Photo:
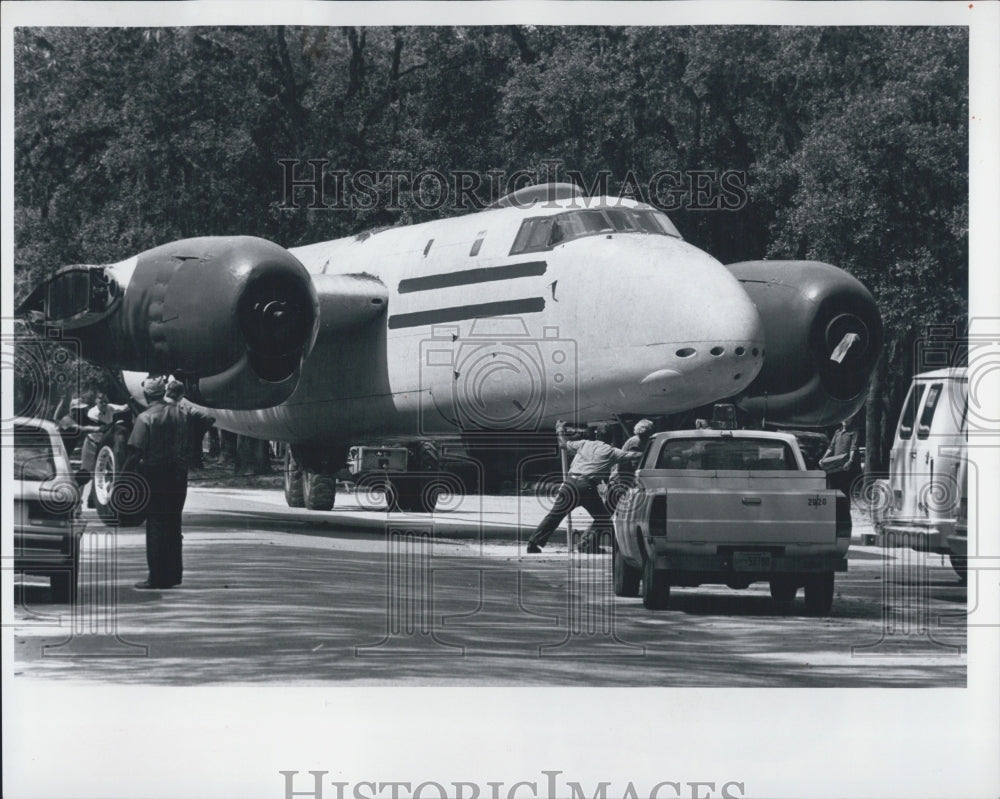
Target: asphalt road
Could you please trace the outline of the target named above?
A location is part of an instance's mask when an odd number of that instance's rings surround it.
[[[45,580],[15,586],[15,673],[23,678],[142,685],[490,685],[842,687],[885,686],[914,687],[966,685],[966,591],[942,557],[859,545],[864,522],[857,519],[847,574],[838,574],[833,613],[825,619],[806,616],[801,590],[791,606],[773,602],[764,583],[739,592],[719,585],[672,590],[669,610],[648,612],[638,599],[615,598],[610,591],[610,555],[569,555],[560,530],[542,556],[525,556],[522,543],[544,510],[534,497],[476,497],[426,517],[360,509],[351,495],[338,494],[337,509],[327,513],[287,509],[279,490],[192,488],[185,511],[184,586],[169,591],[138,591],[131,586],[146,576],[142,529],[113,531],[87,511],[81,598],[75,607],[53,604]],[[578,527],[589,517],[577,510]]]

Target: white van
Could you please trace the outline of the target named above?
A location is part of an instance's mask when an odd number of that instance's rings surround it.
[[[966,576],[967,532],[967,415],[968,381],[967,368],[947,368],[915,376],[905,401],[890,455],[889,479],[876,485],[873,520],[880,544],[884,546],[906,546],[919,550],[950,554],[954,569],[964,581]]]

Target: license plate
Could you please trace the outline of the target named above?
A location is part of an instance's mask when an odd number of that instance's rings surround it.
[[[771,567],[771,553],[767,552],[735,552],[733,556],[733,567],[735,571],[770,571]]]

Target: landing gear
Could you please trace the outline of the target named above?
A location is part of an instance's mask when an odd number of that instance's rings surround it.
[[[302,482],[304,506],[310,510],[330,511],[334,506],[336,494],[336,480],[334,476],[308,471],[303,474]]]
[[[343,464],[346,448],[334,446],[323,449],[307,447],[285,446],[283,460],[283,485],[286,504],[290,507],[304,507],[311,510],[329,511],[334,507],[336,495],[336,472]]]
[[[305,507],[303,483],[303,471],[292,455],[291,448],[286,446],[283,459],[283,478],[284,494],[288,507]]]

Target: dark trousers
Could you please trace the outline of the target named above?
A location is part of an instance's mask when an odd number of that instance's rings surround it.
[[[182,511],[186,500],[187,482],[187,468],[169,467],[148,469],[146,475],[150,488],[150,497],[146,527],[146,551],[149,574],[148,580],[153,586],[166,587],[180,584],[182,580],[182,540],[181,525]]]
[[[620,501],[636,484],[634,473],[624,472],[619,472],[611,477],[605,496],[605,504],[608,510],[609,514],[613,515]]]
[[[851,470],[827,474],[827,483],[828,487],[839,490],[849,497],[851,496],[851,489],[854,482],[861,473],[861,469],[853,468]]]
[[[559,487],[552,509],[537,527],[528,542],[543,547],[550,536],[569,513],[577,507],[582,506],[593,518],[593,522],[585,537],[588,541],[593,539],[592,533],[610,529],[610,515],[597,490],[596,484],[587,478],[581,478],[570,475]]]

